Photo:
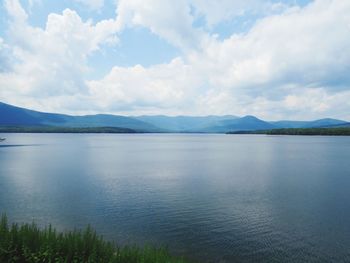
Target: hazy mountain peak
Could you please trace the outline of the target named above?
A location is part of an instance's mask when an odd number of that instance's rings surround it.
[[[224,133],[230,131],[243,131],[258,130],[278,128],[298,128],[323,127],[341,125],[348,125],[348,122],[331,118],[327,118],[311,121],[282,121],[268,122],[260,119],[252,115],[247,115],[240,118],[232,115],[227,115],[219,116],[215,115],[201,116],[176,116],[156,115],[150,116],[146,115],[131,117],[118,115],[102,114],[79,116],[73,116],[61,114],[47,113],[40,112],[14,106],[0,102],[0,126],[37,126],[82,127],[113,127],[133,129],[138,131],[153,132],[207,132]]]

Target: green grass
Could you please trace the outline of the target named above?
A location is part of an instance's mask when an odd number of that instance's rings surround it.
[[[0,223],[0,262],[53,262],[79,262],[124,263],[185,263],[189,261],[171,256],[166,249],[149,247],[139,248],[135,246],[131,247],[119,247],[111,242],[106,241],[100,236],[89,226],[84,230],[76,230],[64,233],[58,232],[51,226],[41,229],[34,223],[30,224],[9,224],[6,216],[2,215]]]

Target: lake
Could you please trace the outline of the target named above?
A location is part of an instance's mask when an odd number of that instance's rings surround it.
[[[60,230],[79,228],[90,224],[108,239],[123,244],[144,244],[167,245],[171,252],[204,262],[350,262],[350,137],[326,137],[243,135],[167,134],[1,134],[8,139],[0,145],[0,213],[5,211],[11,221],[28,222],[34,220],[42,226],[51,223]]]

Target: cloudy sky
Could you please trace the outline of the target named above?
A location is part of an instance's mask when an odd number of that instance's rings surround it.
[[[350,120],[350,0],[289,0],[281,1],[245,0],[64,0],[60,1],[42,0],[0,0],[0,101],[38,110],[73,114],[108,113],[129,115],[152,114],[181,115],[204,115],[217,114],[252,115],[269,120],[284,119],[311,119],[330,117]]]

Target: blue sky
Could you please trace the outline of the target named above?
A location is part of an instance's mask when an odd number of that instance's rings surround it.
[[[40,110],[74,114],[105,113],[132,115],[147,114],[192,115],[228,114],[241,115],[252,114],[265,119],[314,119],[324,117],[350,119],[350,27],[350,1],[319,0],[315,1],[297,0],[275,1],[249,0],[245,1],[231,0],[85,0],[59,1],[37,0],[3,0],[0,6],[0,101]]]

